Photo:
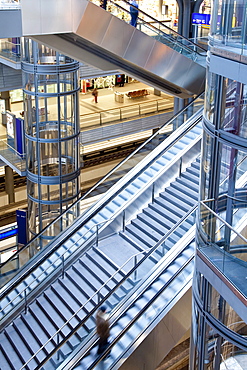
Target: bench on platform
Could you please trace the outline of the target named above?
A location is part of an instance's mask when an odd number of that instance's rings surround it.
[[[137,98],[149,95],[150,94],[147,89],[141,89],[143,90],[139,90],[131,91],[127,93],[126,94],[127,97],[130,98]]]

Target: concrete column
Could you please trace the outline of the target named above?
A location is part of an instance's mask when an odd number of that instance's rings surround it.
[[[9,203],[14,203],[15,201],[14,183],[14,179],[13,172],[12,168],[8,166],[5,166],[5,190],[8,195],[8,199]]]

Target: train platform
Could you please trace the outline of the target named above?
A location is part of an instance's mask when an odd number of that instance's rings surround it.
[[[161,91],[160,96],[154,94],[154,89],[146,84],[139,82],[133,82],[129,83],[126,83],[123,87],[115,86],[111,88],[98,89],[98,103],[94,103],[93,98],[90,90],[85,94],[80,92],[80,116],[85,115],[91,113],[98,112],[111,109],[125,107],[144,102],[155,101],[164,99],[168,99],[173,101],[173,97],[169,95],[162,92]],[[147,90],[149,94],[147,95],[134,98],[127,97],[126,94],[133,91],[137,91],[140,90]],[[117,102],[115,93],[123,94],[123,102]]]
[[[95,103],[92,95],[92,91],[90,90],[85,93],[79,92],[80,112],[80,117],[91,114],[95,113],[99,113],[103,111],[117,109],[130,106],[133,106],[137,104],[148,102],[165,100],[173,103],[173,97],[169,95],[162,92],[161,91],[160,95],[156,95],[153,88],[141,82],[135,81],[136,82],[126,83],[123,87],[115,86],[111,88],[106,88],[98,89],[98,103]],[[20,114],[23,110],[23,102],[18,102],[16,103],[11,103],[11,112],[15,114],[19,118]],[[129,92],[143,90],[143,89],[147,90],[149,94],[147,95],[134,98],[128,97],[125,95]],[[54,97],[54,104],[52,104],[52,99],[49,100],[49,111],[51,115],[56,109],[55,103],[56,99]],[[2,125],[0,125],[0,135],[2,136],[6,135],[6,128]],[[116,101],[116,93],[123,94],[123,102]]]

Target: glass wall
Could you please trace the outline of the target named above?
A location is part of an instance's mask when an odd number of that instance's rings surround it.
[[[26,38],[23,43],[24,59],[22,63],[23,81],[25,132],[27,144],[27,179],[28,213],[30,238],[34,236],[62,212],[78,199],[80,191],[79,124],[78,97],[79,88],[78,75],[79,63],[57,53],[43,45],[39,45]]]
[[[213,4],[209,41],[210,51],[207,62],[208,62],[203,122],[204,128],[201,162],[201,177],[196,237],[197,247],[196,270],[193,283],[193,302],[190,369],[203,370],[207,369],[218,370],[245,368],[247,361],[247,321],[242,306],[247,300],[247,288],[246,284],[247,268],[247,125],[246,105],[247,101],[247,89],[244,77],[242,82],[240,73],[231,71],[231,78],[227,77],[228,63],[227,58],[231,58],[231,63],[235,63],[237,72],[241,55],[241,62],[246,63],[243,57],[246,53],[246,27],[247,23],[246,12],[247,2],[242,0],[228,0],[224,1],[216,0]],[[222,75],[213,73],[210,67],[211,54],[217,54],[222,64]],[[233,78],[235,72],[236,79]]]
[[[213,38],[215,43],[219,42],[229,46],[234,47],[240,48],[237,52],[243,52],[246,48],[246,28],[247,4],[245,0],[215,0],[213,3],[213,9],[211,21],[211,26],[210,33]]]
[[[247,361],[247,327],[246,323],[228,303],[214,288],[205,278],[204,275],[197,273],[197,286],[194,286],[193,297],[193,329],[191,337],[191,345],[190,368],[193,369],[223,370],[230,369],[245,369]],[[205,303],[205,294],[207,297],[207,303]]]

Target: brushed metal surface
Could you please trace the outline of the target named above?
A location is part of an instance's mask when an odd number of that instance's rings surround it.
[[[103,9],[85,0],[22,0],[23,35],[32,37],[57,50],[76,59],[104,70],[115,69],[119,70],[162,91],[169,92],[182,98],[190,97],[203,91],[205,78],[205,67],[196,63],[187,57],[150,37]]]
[[[134,31],[133,35],[129,42],[128,47],[124,55],[124,58],[142,67],[144,67],[147,59],[149,58],[153,48],[155,44],[155,40],[152,38],[144,34],[140,31],[132,27]]]
[[[21,14],[21,10],[19,9],[12,9],[14,10],[8,9],[1,9],[0,12],[0,38],[5,38],[18,37],[22,36],[22,27]]]
[[[86,7],[80,22],[76,30],[76,34],[81,36],[89,41],[99,45],[102,41],[109,25],[111,18],[113,17],[111,13],[105,11],[101,8],[92,3],[88,3],[87,7]]]
[[[126,22],[122,20],[115,17],[111,17],[111,20],[107,29],[105,33],[104,37],[102,41],[101,46],[111,52],[115,53],[121,57],[123,57],[128,47],[128,45],[131,39],[134,32],[135,32],[135,28],[133,27],[126,27]],[[121,34],[121,38],[119,38],[118,34]],[[112,36],[115,35],[115,37]],[[117,29],[117,34],[116,32]]]
[[[154,46],[152,50],[152,54],[147,58],[144,68],[153,73],[158,73],[160,77],[164,78],[168,73],[171,59],[174,52],[173,49],[170,48],[165,45],[155,41]]]

